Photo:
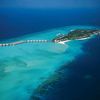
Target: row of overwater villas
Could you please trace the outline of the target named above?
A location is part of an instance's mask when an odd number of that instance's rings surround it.
[[[14,46],[19,44],[28,43],[40,43],[44,42],[42,43],[46,42],[45,43],[50,41],[46,40],[22,40],[24,41],[20,41],[9,43],[4,43],[0,44],[0,46]]]

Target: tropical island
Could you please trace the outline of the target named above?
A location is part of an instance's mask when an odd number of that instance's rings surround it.
[[[91,36],[95,35],[99,35],[100,34],[100,30],[96,30],[86,29],[75,29],[77,30],[72,30],[67,34],[62,35],[58,35],[58,36],[51,40],[22,40],[14,42],[6,43],[0,43],[0,46],[3,46],[1,47],[6,46],[13,46],[25,43],[46,43],[51,42],[63,44],[66,42],[70,41],[71,40],[80,40],[89,38]]]
[[[100,30],[96,30],[86,29],[77,29],[75,30],[71,30],[68,34],[62,35],[61,35],[58,36],[51,41],[55,42],[59,42],[57,43],[63,42],[61,43],[66,42],[70,40],[82,39],[86,39],[93,35],[99,35],[100,34]]]

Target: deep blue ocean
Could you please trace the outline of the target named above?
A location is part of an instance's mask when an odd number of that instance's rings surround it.
[[[66,26],[77,25],[87,25],[100,26],[100,10],[98,9],[46,9],[48,10],[40,9],[33,9],[35,10],[29,9],[10,9],[2,8],[4,9],[0,9],[0,40],[16,37],[26,34],[38,32],[54,28]],[[61,68],[64,68],[64,73],[63,77],[65,77],[61,80],[55,85],[53,87],[48,93],[45,98],[45,100],[100,100],[100,36],[95,38],[90,39],[87,43],[84,44],[83,48],[85,52],[85,54],[78,57],[71,63],[69,65],[65,65]],[[66,75],[68,68],[70,71],[69,78],[66,77]],[[66,68],[67,66],[67,70]]]
[[[66,65],[62,67],[62,71],[64,68],[64,72],[63,79],[60,81],[55,85],[54,85],[53,89],[50,90],[52,91],[49,91],[48,95],[47,95],[45,100],[100,100],[100,36],[99,38],[95,38],[90,40],[85,44],[83,50],[84,48],[85,55],[80,56],[75,60],[73,62],[66,66]],[[67,76],[68,69],[70,72],[69,77],[65,77]]]
[[[21,9],[15,8],[13,9],[7,8],[4,8],[0,9],[0,39],[2,39],[14,37],[19,36],[24,34],[37,32],[54,28],[59,27],[67,26],[72,25],[88,25],[99,26],[100,24],[100,10],[98,8],[92,9],[23,9],[25,8]]]

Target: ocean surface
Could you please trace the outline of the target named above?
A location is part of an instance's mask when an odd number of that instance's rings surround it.
[[[99,26],[100,24],[100,10],[99,8],[91,9],[81,9],[83,8],[77,9],[23,9],[25,8],[21,9],[15,8],[17,9],[4,8],[0,9],[0,40],[3,39],[14,37],[20,36],[26,34],[32,33],[39,32],[50,29],[55,28],[67,26],[76,25],[82,25]]]
[[[68,42],[64,45],[55,43],[47,43],[23,44],[12,47],[0,47],[0,100],[8,100],[8,98],[11,100],[100,100],[100,51],[100,36],[96,36],[86,40],[77,40]],[[10,42],[19,40],[36,39],[43,39],[52,40],[59,33],[67,34],[70,30],[75,29],[99,29],[100,22],[100,18],[99,11],[95,9],[89,10],[91,9],[85,10],[81,9],[75,10],[44,10],[39,10],[13,9],[15,10],[9,9],[0,9],[0,42]],[[38,90],[37,90],[39,86],[43,88]],[[61,78],[57,79],[58,75]],[[47,90],[45,94],[44,90]]]
[[[54,85],[52,89],[50,89],[48,95],[46,95],[45,100],[100,100],[100,37],[98,38],[93,38],[86,42],[83,46],[83,48],[82,48],[85,54],[78,57],[71,63],[69,65],[65,65],[59,70],[64,70],[63,78],[58,82]],[[70,77],[67,77],[68,76]]]

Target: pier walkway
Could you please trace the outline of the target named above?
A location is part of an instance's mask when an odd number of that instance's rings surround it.
[[[26,43],[43,43],[52,42],[49,40],[21,40],[23,41],[19,41],[8,43],[0,43],[0,47],[7,46],[13,46]]]

